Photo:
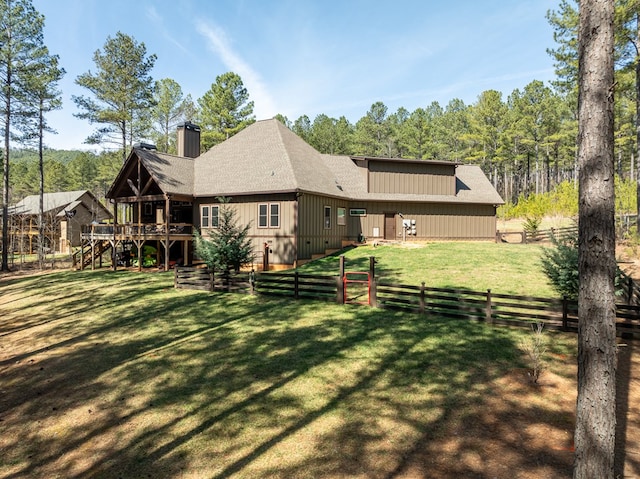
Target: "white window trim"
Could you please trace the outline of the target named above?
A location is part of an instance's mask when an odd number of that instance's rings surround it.
[[[278,201],[273,203],[258,203],[258,216],[257,227],[260,229],[265,229],[270,228],[275,229],[279,229],[281,224],[281,205]],[[272,215],[272,207],[277,205],[277,216],[278,222],[277,226],[273,226],[271,219]],[[266,215],[260,215],[260,206],[266,206]],[[266,216],[266,225],[261,225],[260,222],[261,216]]]
[[[202,229],[217,229],[219,224],[219,205],[215,204],[204,204],[200,206],[200,225]],[[203,212],[206,207],[208,214],[206,217],[208,224],[205,226],[203,221],[205,217],[203,216]],[[215,216],[218,220],[218,225],[213,226],[213,219]],[[216,213],[217,214],[213,215],[213,213],[215,207]]]

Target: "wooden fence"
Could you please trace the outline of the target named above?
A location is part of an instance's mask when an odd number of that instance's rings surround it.
[[[220,291],[249,293],[253,291],[253,277],[243,273],[232,273],[228,275],[220,273],[216,274],[212,270],[205,268],[186,266],[176,266],[174,270],[174,287],[182,289],[195,289],[209,291],[219,290]]]
[[[337,302],[341,304],[353,302],[370,304],[375,307],[416,312],[429,316],[475,320],[493,324],[529,327],[537,323],[543,323],[547,329],[577,332],[578,316],[578,302],[570,300],[502,294],[494,293],[490,290],[482,292],[470,290],[428,287],[423,282],[420,286],[380,282],[373,276],[367,288],[368,302],[349,293],[345,294],[344,276],[302,274],[297,272],[281,272],[241,273],[227,277],[213,273],[206,269],[189,267],[176,267],[175,272],[175,287],[207,290],[251,293],[264,295]],[[618,334],[629,334],[640,335],[640,305],[629,302],[617,304],[616,309]],[[638,296],[634,289],[633,298]],[[638,287],[632,281],[633,289]],[[362,289],[358,294],[363,295]]]

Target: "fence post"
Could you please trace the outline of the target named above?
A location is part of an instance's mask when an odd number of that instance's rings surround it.
[[[294,298],[297,299],[299,298],[299,273],[297,270],[294,274]]]
[[[567,332],[568,328],[568,300],[566,296],[563,296],[562,301],[562,330]]]
[[[487,297],[486,306],[485,317],[486,321],[490,324],[493,324],[492,309],[492,300],[491,289],[487,289]]]
[[[421,285],[420,289],[419,308],[420,313],[424,313],[425,311],[425,282],[422,282]]]
[[[632,304],[633,292],[633,281],[631,277],[627,277],[627,304],[630,305]]]
[[[375,258],[374,256],[370,256],[370,261],[369,272],[371,280],[374,280],[376,276],[375,273],[375,262],[376,264]]]
[[[209,289],[212,293],[214,290],[214,282],[215,280],[214,275],[214,271],[212,268],[209,272],[210,289]]]
[[[378,308],[377,299],[377,280],[375,276],[370,278],[370,306]]]
[[[177,288],[178,278],[178,271],[179,267],[176,265],[176,266],[174,269],[174,288]]]
[[[344,289],[343,276],[340,275],[336,277],[336,283],[337,291],[336,302],[339,304],[344,304],[345,300],[344,295]]]
[[[250,293],[252,295],[254,295],[256,291],[256,278],[255,271],[256,270],[252,269],[249,275]]]

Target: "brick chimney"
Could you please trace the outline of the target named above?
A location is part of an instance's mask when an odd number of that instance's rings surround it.
[[[200,127],[188,121],[185,122],[177,126],[177,156],[195,158],[200,155]]]

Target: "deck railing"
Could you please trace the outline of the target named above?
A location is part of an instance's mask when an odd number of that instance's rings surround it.
[[[118,238],[124,238],[131,239],[140,237],[144,238],[165,236],[167,232],[165,224],[146,223],[148,224],[120,224],[116,225],[106,224],[100,224],[82,225],[82,235],[83,239],[106,239],[113,238],[114,234]],[[184,235],[191,236],[193,232],[193,225],[188,223],[169,223],[169,235]]]

